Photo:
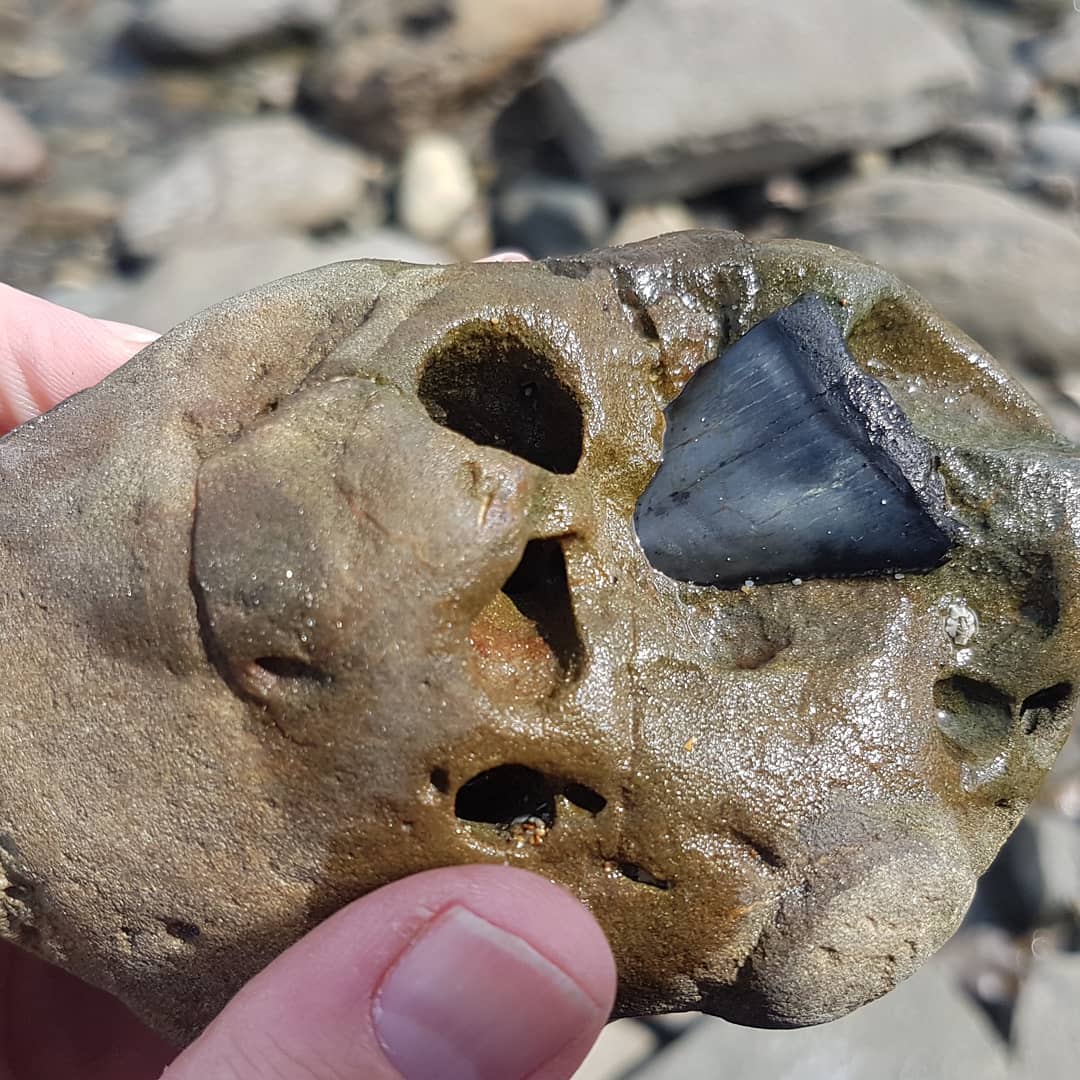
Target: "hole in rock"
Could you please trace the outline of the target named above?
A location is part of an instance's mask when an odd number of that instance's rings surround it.
[[[31,895],[31,889],[27,886],[23,884],[13,883],[4,888],[4,894],[13,900],[21,902],[27,901]]]
[[[572,391],[557,377],[553,361],[524,337],[486,323],[472,323],[460,328],[430,354],[417,388],[420,399],[433,419],[479,444],[501,448],[551,472],[566,474],[576,471],[583,447],[583,416]]]
[[[1012,726],[1012,703],[1009,697],[993,685],[960,675],[956,675],[939,680],[935,685],[934,694],[939,728],[946,737],[959,746],[966,749],[988,748],[1005,740]]]
[[[565,558],[561,544],[555,539],[532,540],[527,544],[520,563],[501,589],[518,611],[535,625],[536,631],[550,649],[563,673],[569,674],[578,671],[582,651],[569,588]]]
[[[569,802],[593,815],[599,814],[607,805],[607,800],[592,788],[576,782],[568,782],[563,788],[562,793]]]
[[[254,662],[256,666],[275,678],[281,678],[293,680],[304,680],[325,683],[331,681],[331,677],[314,666],[292,658],[268,656],[257,658]]]
[[[175,938],[187,944],[192,944],[200,937],[201,933],[199,927],[192,923],[181,920],[167,920],[165,924],[166,933]]]
[[[455,802],[455,815],[463,820],[493,824],[507,829],[522,818],[537,818],[550,828],[555,822],[555,788],[551,781],[538,771],[522,765],[508,764],[488,769],[469,780],[458,790]]]
[[[1021,595],[1020,614],[1048,634],[1056,628],[1060,619],[1060,602],[1052,557],[1045,555],[1040,555],[1033,560],[1032,573]]]
[[[1073,691],[1072,685],[1066,682],[1062,682],[1031,695],[1021,704],[1021,717],[1026,735],[1031,735],[1048,722],[1055,723],[1065,718],[1070,704]]]
[[[450,781],[448,770],[441,767],[434,768],[430,775],[430,781],[433,787],[440,793],[445,795],[449,793]]]
[[[663,890],[668,890],[672,888],[672,882],[658,878],[642,867],[636,864],[628,862],[619,862],[618,867],[619,872],[627,878],[637,883],[646,885]]]

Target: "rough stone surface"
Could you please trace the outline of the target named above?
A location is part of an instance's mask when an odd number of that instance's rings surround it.
[[[837,187],[805,222],[804,235],[850,248],[881,264],[921,292],[948,317],[1006,363],[1035,370],[1076,368],[1080,361],[1080,238],[1067,217],[1056,215],[1028,200],[972,182],[896,174]]]
[[[320,136],[295,118],[282,116],[257,119],[227,126],[196,142],[131,194],[119,224],[123,246],[136,256],[154,256],[180,245],[248,236],[274,229],[320,227],[347,217],[367,196],[380,175],[379,165],[358,151]]]
[[[675,1044],[634,1074],[635,1080],[761,1080],[865,1080],[1003,1080],[1011,1075],[1004,1046],[985,1019],[950,983],[947,971],[936,962],[880,1001],[840,1021],[807,1031],[752,1032],[713,1020],[703,1020]]]
[[[36,131],[12,105],[0,97],[0,187],[20,185],[34,179],[45,166],[47,154],[44,142]]]
[[[606,14],[609,0],[500,0],[496,17],[489,0],[372,0],[348,5],[325,37],[323,47],[307,75],[306,92],[330,123],[366,147],[400,153],[410,137],[428,130],[457,129],[467,114],[477,114],[485,124],[500,103],[528,80],[532,65],[552,43],[595,25]]]
[[[157,50],[207,57],[219,56],[237,48],[250,45],[284,32],[295,31],[311,32],[327,26],[338,12],[342,0],[150,0],[134,23],[135,33],[147,44]]]
[[[844,150],[900,145],[933,131],[960,110],[974,86],[974,66],[965,48],[928,15],[906,0],[865,0],[854,20],[849,0],[813,0],[772,6],[755,0],[629,0],[600,28],[557,49],[547,63],[546,89],[568,148],[584,172],[608,193],[621,199],[645,199],[701,192],[717,186],[807,164]],[[761,77],[768,69],[784,70],[784,78]]]
[[[123,997],[147,1020],[178,1039],[194,1036],[245,978],[330,911],[385,882],[428,867],[480,860],[531,868],[567,886],[596,912],[618,955],[620,1015],[696,1008],[758,1025],[806,1025],[838,1017],[902,981],[956,929],[980,873],[1013,827],[1067,735],[1080,647],[1080,468],[1026,394],[910,290],[857,257],[798,241],[751,245],[735,233],[699,232],[563,260],[428,268],[377,262],[342,263],[253,291],[182,324],[104,382],[0,441],[0,576],[5,632],[0,658],[0,933]],[[931,573],[720,590],[674,582],[650,567],[633,533],[633,510],[661,458],[664,408],[702,365],[768,315],[810,292],[829,300],[854,358],[890,392],[937,457],[958,539],[946,563]],[[961,648],[947,631],[949,612],[960,603],[978,615],[978,633]]]

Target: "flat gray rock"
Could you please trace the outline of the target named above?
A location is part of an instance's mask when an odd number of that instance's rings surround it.
[[[622,199],[645,199],[694,193],[814,162],[848,149],[900,145],[928,134],[961,112],[975,85],[974,65],[968,50],[929,15],[906,0],[863,0],[854,19],[850,0],[804,0],[797,4],[763,4],[756,0],[630,0],[596,30],[560,46],[549,59],[545,84],[550,106],[576,164],[610,195]]]
[[[1018,1065],[1013,1074],[1016,1080],[1074,1080],[1080,1060],[1080,1025],[1077,1021],[1077,1004],[1080,1000],[1080,954],[1050,952],[1035,956],[1032,969],[1020,998],[1014,1022],[1013,1034],[1017,1049]]]
[[[881,264],[927,296],[949,318],[1006,363],[1035,370],[1074,369],[1080,362],[1080,238],[1067,217],[1054,214],[1029,200],[978,183],[895,173],[838,187],[811,214],[800,231],[809,238],[848,247]]]
[[[1057,32],[1045,40],[1036,51],[1036,62],[1040,73],[1045,80],[1057,85],[1074,86],[1080,85],[1080,18],[1065,20]]]
[[[884,998],[834,1023],[793,1031],[750,1030],[707,1017],[634,1076],[636,1080],[780,1080],[966,1080],[998,1080],[1009,1075],[1004,1047],[984,1018],[951,983],[944,965],[934,962]]]

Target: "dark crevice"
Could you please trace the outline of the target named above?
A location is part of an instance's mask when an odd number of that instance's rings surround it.
[[[1053,559],[1047,555],[1041,555],[1033,558],[1032,572],[1022,594],[1020,604],[1020,615],[1040,628],[1044,633],[1049,634],[1055,630],[1060,619],[1060,602],[1054,570]]]
[[[431,785],[441,794],[445,795],[449,793],[450,787],[450,779],[448,770],[441,767],[436,767],[431,771],[430,778]]]
[[[992,750],[1007,740],[1013,721],[1012,699],[995,686],[960,674],[938,680],[933,689],[939,729],[951,742],[965,751]]]
[[[658,878],[642,867],[634,863],[622,861],[617,864],[619,872],[625,877],[637,883],[647,885],[662,890],[669,890],[674,886],[671,881]]]
[[[164,927],[167,934],[186,944],[193,944],[200,938],[201,932],[198,926],[187,921],[172,919],[165,921]]]
[[[1049,722],[1055,725],[1068,717],[1073,688],[1069,682],[1062,682],[1031,695],[1022,702],[1020,715],[1025,734],[1032,735]]]
[[[569,802],[591,814],[596,815],[603,811],[607,804],[607,800],[592,788],[576,782],[568,782],[562,790],[562,794]]]
[[[734,839],[748,848],[761,862],[774,869],[781,869],[784,865],[782,859],[776,852],[737,829],[732,829],[731,834]]]
[[[519,612],[536,625],[537,632],[554,654],[564,675],[576,675],[580,670],[583,648],[574,614],[562,545],[556,538],[530,541],[518,566],[504,585],[502,591],[511,601]]]
[[[535,340],[490,323],[472,323],[458,329],[433,351],[426,362],[418,387],[419,396],[432,419],[479,444],[499,448],[557,474],[574,473],[582,455],[584,426],[581,409],[571,389],[559,378],[554,361]]]
[[[293,658],[276,656],[258,657],[253,663],[276,679],[300,680],[325,684],[332,681],[332,677],[311,664]]]
[[[507,829],[522,819],[537,819],[549,828],[554,824],[556,815],[555,786],[543,773],[523,765],[507,764],[485,770],[462,785],[455,798],[455,815],[462,820],[491,824]]]

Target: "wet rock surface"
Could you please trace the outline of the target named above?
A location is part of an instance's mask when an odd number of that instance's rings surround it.
[[[1080,118],[1080,20],[1070,0],[939,0],[906,6],[928,58],[959,55],[972,78],[961,93],[900,89],[877,72],[911,72],[919,58],[891,56],[867,79],[859,51],[875,56],[885,23],[861,9],[826,46],[806,24],[808,5],[773,5],[717,32],[717,12],[737,4],[688,4],[651,38],[613,32],[610,16],[630,17],[629,4],[522,3],[510,18],[492,18],[490,4],[411,0],[342,0],[329,27],[318,25],[332,5],[322,0],[240,0],[236,3],[147,4],[126,0],[0,0],[0,95],[19,115],[20,140],[49,145],[47,164],[35,153],[15,186],[0,184],[0,279],[93,313],[164,329],[211,303],[275,277],[339,259],[376,257],[428,262],[475,256],[488,235],[539,256],[578,247],[630,241],[693,226],[736,227],[758,242],[784,235],[828,236],[885,262],[1009,365],[1065,435],[1080,442],[1080,338],[1072,321],[1080,177],[1072,163],[1068,133]],[[136,195],[188,150],[264,115],[289,118],[337,148],[345,138],[379,174],[336,219],[313,224],[287,199],[238,237],[173,229],[152,256],[124,257],[118,226]],[[750,144],[733,146],[733,160],[758,162],[740,179],[714,178],[694,196],[627,198],[583,171],[582,162],[602,159],[629,128],[626,98],[595,99],[595,146],[535,79],[567,49],[584,47],[617,86],[651,84],[675,161],[693,166],[714,147],[669,139],[670,131],[698,130],[728,102],[794,101],[794,115],[818,116],[827,85],[813,59],[840,54],[838,69],[860,75],[850,86],[850,111],[795,133],[798,151],[835,147],[819,164],[793,164],[791,130],[754,125]],[[1057,901],[1036,919],[1034,904],[1016,910],[1016,896],[1059,896],[1080,813],[1080,763],[1067,750],[1042,795],[1035,833],[1061,837],[1008,853],[982,885],[962,937],[969,947],[944,957],[955,982],[985,1009],[1011,1050],[1013,1073],[1024,1072],[1013,1016],[1024,1001],[1032,952],[1074,950],[1080,942],[1076,921]],[[463,149],[478,200],[448,238],[433,244],[407,234],[426,225],[403,214],[403,155],[412,141],[435,131]],[[853,120],[879,108],[885,94],[893,117],[923,109],[925,136],[879,124],[868,141],[852,140]],[[174,46],[149,48],[137,25],[151,10],[171,7],[186,19]],[[253,170],[296,176],[270,139],[249,158]],[[414,169],[411,199],[421,206],[441,189],[437,173]],[[641,160],[641,175],[679,184],[662,161]],[[808,46],[794,63],[776,45],[793,36]],[[920,197],[896,194],[914,169]],[[655,1026],[646,1042],[674,1039],[675,1028]],[[857,228],[839,200],[856,191]],[[645,79],[662,43],[669,64]],[[524,189],[526,196],[509,214],[503,196]],[[959,631],[967,622],[950,607],[944,620]],[[15,159],[0,137],[0,172]],[[685,95],[693,123],[673,107]],[[567,84],[588,81],[571,70]]]
[[[246,294],[184,323],[108,380],[0,442],[2,568],[12,629],[4,640],[0,726],[4,936],[118,993],[160,1030],[188,1039],[267,958],[347,900],[405,874],[450,862],[507,861],[561,881],[595,910],[618,954],[621,1014],[703,1009],[745,1023],[777,1027],[822,1023],[881,995],[916,969],[958,927],[978,876],[1016,823],[1067,735],[1076,661],[1077,459],[1017,386],[907,288],[858,258],[799,241],[751,245],[736,233],[694,232],[548,262],[444,267],[365,262],[335,264]],[[912,449],[894,434],[909,423],[946,495],[953,546],[935,570],[729,589],[681,583],[651,567],[634,532],[634,511],[664,455],[664,413],[716,356],[807,298],[832,321],[799,332],[844,340],[861,376],[902,407],[876,445],[896,469]],[[781,393],[773,400],[779,424],[801,418]],[[24,797],[47,774],[49,801]],[[55,544],[26,543],[47,528]],[[115,828],[135,811],[139,830]]]

